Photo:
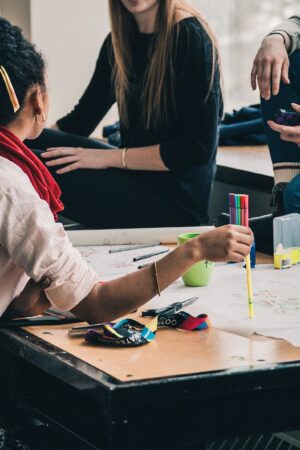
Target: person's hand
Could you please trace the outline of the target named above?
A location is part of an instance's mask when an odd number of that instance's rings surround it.
[[[280,125],[276,123],[273,121],[268,121],[268,125],[269,125],[271,129],[279,133],[280,133],[280,138],[285,141],[294,143],[300,147],[300,126],[288,126]],[[292,103],[291,105],[296,112],[300,114],[300,105],[299,105]]]
[[[226,225],[202,234],[195,239],[200,243],[201,249],[202,259],[205,259],[216,262],[228,262],[226,261],[241,262],[250,252],[251,246],[253,242],[253,234],[250,228],[236,225]]]
[[[263,99],[268,100],[271,98],[271,89],[273,95],[277,95],[279,93],[280,85],[280,81],[286,84],[290,84],[289,75],[289,57],[282,37],[278,35],[272,35],[270,36],[266,36],[263,40],[253,63],[251,74],[251,81],[252,89],[255,90],[258,82],[260,94]]]
[[[30,317],[29,316],[39,315],[50,307],[50,304],[44,292],[46,288],[51,284],[51,280],[47,277],[36,283],[30,279],[23,290],[12,302],[9,306],[4,315],[5,318]]]
[[[55,148],[50,148],[45,152],[40,155],[47,160],[49,159],[56,158],[46,162],[47,167],[51,167],[59,165],[66,165],[66,166],[56,171],[57,174],[62,174],[79,169],[105,169],[110,167],[110,161],[112,153],[110,150],[89,149],[68,147],[59,147]]]

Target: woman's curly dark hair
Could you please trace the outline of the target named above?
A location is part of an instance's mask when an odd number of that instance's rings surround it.
[[[0,65],[3,65],[7,72],[14,88],[20,105],[20,110],[16,113],[14,113],[4,82],[0,75],[0,125],[6,125],[13,121],[23,107],[26,99],[26,95],[28,91],[32,86],[37,84],[45,88],[45,62],[43,57],[29,41],[25,39],[20,28],[11,24],[11,23],[2,17],[0,17]]]

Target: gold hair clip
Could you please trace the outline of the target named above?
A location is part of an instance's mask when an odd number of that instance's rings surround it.
[[[10,99],[14,112],[15,113],[20,109],[20,105],[14,89],[8,74],[7,73],[4,67],[1,64],[0,69],[0,73],[2,76],[4,82]]]

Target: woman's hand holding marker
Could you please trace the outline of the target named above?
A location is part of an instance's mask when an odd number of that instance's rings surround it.
[[[205,233],[190,241],[191,242],[195,241],[195,244],[198,243],[200,250],[199,260],[205,259],[216,262],[225,262],[229,261],[238,262],[242,262],[246,256],[250,253],[251,246],[253,242],[253,234],[250,228],[236,225],[227,225]]]

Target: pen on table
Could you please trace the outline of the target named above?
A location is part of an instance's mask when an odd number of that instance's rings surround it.
[[[109,250],[109,253],[116,253],[120,252],[133,250],[138,249],[147,248],[156,246],[160,245],[160,242],[152,242],[154,243],[150,243],[146,244],[147,243],[142,244],[130,245],[131,246],[113,248]]]
[[[133,258],[133,260],[134,262],[149,258],[155,256],[168,252],[169,252],[169,249],[165,250],[149,254],[138,256]]]
[[[175,314],[179,311],[186,306],[193,303],[200,298],[198,297],[193,297],[186,300],[180,302],[180,301],[175,302],[166,306],[166,307],[150,309],[141,312],[143,317],[148,316],[152,316],[152,317],[160,314],[164,314],[168,315]]]

